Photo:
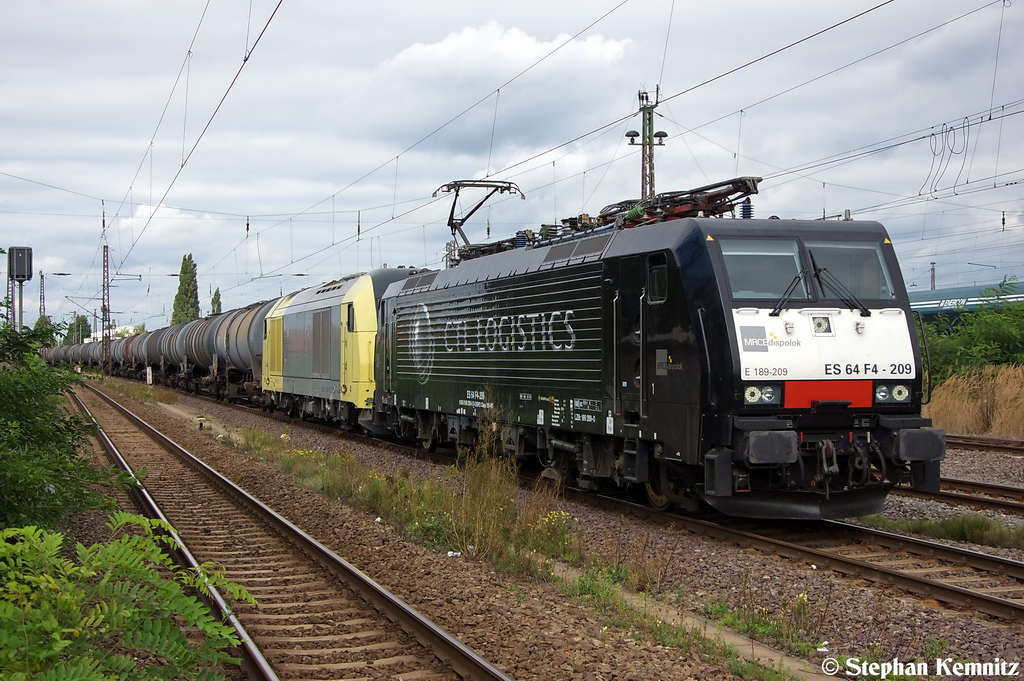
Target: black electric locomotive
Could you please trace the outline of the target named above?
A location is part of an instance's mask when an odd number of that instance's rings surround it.
[[[495,428],[507,454],[539,460],[548,475],[597,491],[643,485],[655,506],[711,507],[736,516],[788,518],[850,517],[879,511],[889,487],[901,481],[934,488],[945,449],[944,433],[920,416],[923,371],[907,297],[892,244],[879,223],[734,219],[685,216],[711,214],[708,188],[608,208],[598,220],[581,216],[568,236],[529,237],[481,248],[453,268],[416,275],[387,288],[379,305],[374,410],[377,423],[427,446],[437,442],[472,444],[482,428]],[[725,187],[756,189],[756,179],[740,178]],[[715,204],[720,209],[734,206],[732,199]]]

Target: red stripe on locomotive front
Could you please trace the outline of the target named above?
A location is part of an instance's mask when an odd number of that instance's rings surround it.
[[[818,381],[785,381],[784,408],[810,408],[812,401],[849,401],[852,408],[870,408],[873,403],[873,382],[869,380],[822,380]]]

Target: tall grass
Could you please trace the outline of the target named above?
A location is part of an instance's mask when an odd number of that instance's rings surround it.
[[[982,370],[951,376],[934,390],[931,403],[925,407],[924,413],[932,419],[935,426],[952,433],[968,435],[987,435],[1010,439],[1024,439],[1024,419],[1019,418],[1024,406],[1024,367],[1016,364],[997,367],[988,367]]]
[[[142,402],[153,404],[157,403],[174,404],[178,401],[178,394],[172,389],[156,385],[150,386],[137,381],[131,381],[114,377],[104,377],[103,383],[108,386],[122,396]]]
[[[288,441],[262,431],[245,427],[237,436],[225,438],[228,444],[260,460],[275,464],[300,484],[361,505],[387,522],[404,527],[411,537],[427,545],[491,560],[511,572],[540,574],[546,571],[546,558],[570,558],[578,552],[579,542],[572,537],[572,521],[566,512],[557,510],[559,491],[545,484],[530,492],[519,491],[516,460],[490,454],[487,447],[462,454],[462,471],[451,468],[430,476],[418,476],[403,467],[385,471],[363,465],[348,452],[326,452],[293,448]]]
[[[767,669],[744,659],[719,641],[706,638],[700,629],[670,625],[624,604],[618,584],[637,591],[656,591],[665,577],[671,552],[659,552],[648,536],[620,546],[614,565],[583,554],[580,538],[572,531],[575,519],[557,508],[561,490],[545,481],[529,491],[520,490],[515,460],[495,454],[496,430],[482,427],[482,445],[473,452],[462,452],[461,469],[452,466],[429,476],[419,476],[402,467],[385,471],[365,466],[347,451],[333,453],[296,449],[279,437],[249,428],[226,442],[254,457],[271,462],[294,477],[297,482],[360,505],[391,524],[402,526],[411,537],[430,547],[462,552],[466,556],[487,559],[506,572],[546,577],[550,576],[550,558],[589,564],[580,577],[563,583],[563,592],[599,610],[608,626],[627,630],[627,635],[637,640],[649,640],[695,654],[712,663],[723,663],[743,678],[771,681],[791,681],[794,677],[777,669]]]
[[[867,516],[864,520],[883,529],[902,531],[934,538],[966,542],[1000,548],[1024,549],[1024,526],[1012,528],[985,516],[973,514],[963,514],[936,520],[917,519],[913,520],[891,519],[881,516]]]

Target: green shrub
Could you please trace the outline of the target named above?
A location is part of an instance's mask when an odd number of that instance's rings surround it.
[[[0,681],[20,681],[31,678],[62,679],[220,679],[224,676],[213,668],[223,662],[233,662],[224,649],[239,642],[232,628],[215,620],[206,607],[185,589],[207,590],[203,578],[237,598],[253,602],[247,593],[201,566],[200,572],[178,568],[162,550],[161,544],[172,544],[170,537],[156,532],[171,529],[165,523],[117,511],[107,524],[113,533],[134,525],[138,532],[89,547],[77,546],[76,561],[61,557],[63,535],[32,527],[0,529]],[[184,633],[186,628],[200,632],[201,637]]]
[[[62,395],[77,383],[77,378],[70,370],[48,367],[34,351],[45,341],[40,332],[27,329],[17,332],[6,325],[0,327],[0,528],[30,525],[54,527],[61,523],[66,511],[78,511],[93,508],[112,508],[112,501],[93,488],[94,484],[127,484],[127,478],[108,469],[100,471],[91,467],[89,457],[84,453],[90,428],[79,415],[71,412]]]
[[[984,290],[985,304],[973,311],[962,311],[953,316],[940,315],[937,321],[926,325],[926,332],[934,379],[940,382],[954,374],[980,370],[988,366],[1024,363],[1024,303],[1007,301],[1007,297],[1016,293],[1016,277],[1007,277],[998,286]]]

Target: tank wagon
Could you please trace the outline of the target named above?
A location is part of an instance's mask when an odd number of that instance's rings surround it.
[[[610,207],[616,221],[558,240],[475,250],[492,253],[391,285],[379,303],[376,423],[431,448],[437,442],[472,444],[483,428],[496,428],[507,454],[539,460],[549,477],[575,480],[583,489],[614,490],[642,484],[654,506],[694,509],[703,502],[724,513],[752,517],[808,518],[857,516],[880,511],[888,489],[899,481],[936,489],[945,435],[920,416],[923,371],[907,297],[892,244],[880,223],[672,217],[700,213],[691,200],[688,211],[646,210],[636,202]]]
[[[111,374],[141,380],[151,372],[154,382],[190,392],[204,392],[222,399],[236,400],[258,394],[262,371],[263,318],[277,300],[259,303],[225,313],[123,338],[113,339],[110,346]],[[102,349],[99,341],[55,348],[46,355],[53,362],[72,362],[88,366],[100,366]]]

